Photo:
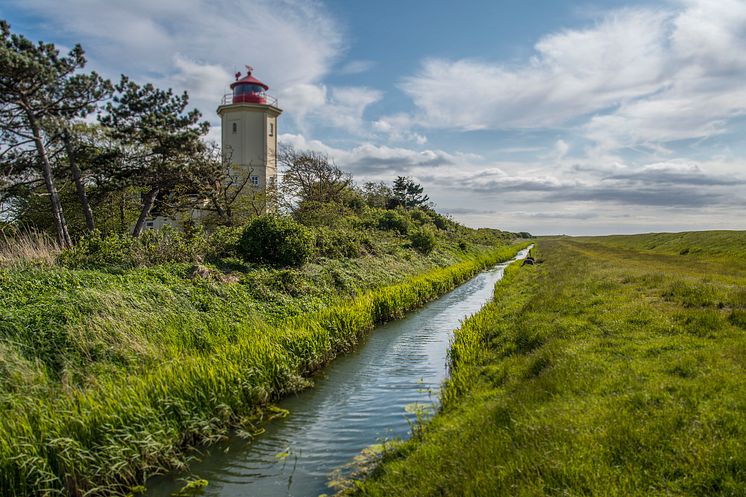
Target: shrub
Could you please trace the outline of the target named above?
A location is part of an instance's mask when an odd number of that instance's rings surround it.
[[[413,247],[421,253],[428,254],[435,248],[436,242],[436,238],[432,230],[426,227],[422,227],[412,232],[410,238]]]
[[[315,242],[317,254],[322,257],[335,258],[353,258],[361,255],[363,248],[363,237],[357,230],[341,228],[333,229],[325,227],[320,227],[315,230]]]
[[[453,221],[447,217],[432,211],[431,213],[433,222],[438,230],[448,230],[449,224],[454,225]]]
[[[309,230],[291,219],[272,215],[263,215],[254,219],[245,227],[238,245],[239,255],[247,261],[268,264],[280,267],[301,265],[308,260],[313,251],[313,237]]]
[[[132,267],[145,265],[147,266],[171,262],[200,262],[207,251],[208,244],[204,234],[198,230],[193,230],[189,236],[173,228],[167,226],[157,230],[148,230],[142,233],[140,237],[134,238],[127,233],[110,232],[103,236],[100,232],[92,233],[80,239],[74,246],[63,251],[58,259],[61,264],[75,268],[92,268],[109,266]]]
[[[79,240],[75,245],[62,251],[58,259],[60,263],[66,266],[76,268],[108,266],[128,266],[132,264],[131,255],[131,250],[134,239],[129,235],[112,232],[104,235],[96,231]]]
[[[413,209],[409,214],[411,219],[419,226],[423,226],[431,222],[431,218],[429,214],[425,211],[421,209]]]
[[[159,229],[145,231],[132,243],[132,256],[134,265],[152,265],[170,262],[201,262],[208,250],[207,238],[201,229],[192,229],[188,232],[183,232],[170,226],[165,226]]]
[[[398,212],[390,210],[386,210],[378,219],[377,227],[382,230],[391,231],[395,231],[402,235],[406,235],[410,226],[409,220]]]
[[[295,210],[292,215],[295,220],[306,226],[334,226],[340,218],[348,215],[352,212],[342,204],[333,202],[326,202],[304,201]]]
[[[240,226],[236,227],[222,226],[216,229],[209,237],[209,243],[208,254],[214,257],[229,257],[237,255],[238,247],[244,228]]]

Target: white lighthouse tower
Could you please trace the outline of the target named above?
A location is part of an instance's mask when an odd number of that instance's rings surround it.
[[[277,118],[283,112],[277,105],[277,100],[266,93],[269,87],[252,76],[253,69],[247,65],[247,74],[242,78],[240,72],[236,73],[235,80],[230,86],[232,93],[225,95],[217,111],[221,118],[222,130],[222,149],[224,157],[230,160],[233,171],[244,179],[249,178],[249,184],[255,187],[264,188],[274,186],[277,181]]]

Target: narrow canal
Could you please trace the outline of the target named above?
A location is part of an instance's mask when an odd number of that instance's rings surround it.
[[[500,280],[508,262],[481,273],[463,285],[402,319],[379,327],[353,352],[335,360],[314,379],[315,386],[283,401],[278,405],[291,412],[287,417],[273,421],[266,426],[266,432],[251,441],[236,438],[229,442],[212,446],[190,468],[191,474],[210,482],[200,495],[227,497],[314,497],[324,493],[333,493],[326,484],[335,470],[347,464],[367,446],[392,438],[406,438],[416,417],[413,406],[434,410],[440,385],[446,375],[447,354],[453,333],[463,319],[479,310],[492,296],[495,283]],[[148,495],[154,497],[170,496],[184,486],[183,474],[150,480]],[[517,254],[516,259],[526,258],[527,249]]]

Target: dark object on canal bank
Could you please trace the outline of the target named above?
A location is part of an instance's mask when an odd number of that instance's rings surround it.
[[[532,257],[528,257],[523,261],[522,266],[529,265],[534,265],[535,263],[535,259]]]

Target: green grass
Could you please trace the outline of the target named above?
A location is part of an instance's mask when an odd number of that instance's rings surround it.
[[[625,496],[674,495],[746,495],[746,270],[746,233],[739,231],[574,239],[566,238],[541,240],[535,255],[544,262],[535,266],[511,266],[504,281],[498,284],[494,301],[465,322],[457,334],[452,353],[452,377],[442,391],[443,409],[412,438],[390,451],[369,479],[358,483],[359,495],[437,496],[564,495]]]
[[[635,250],[644,253],[675,255],[686,255],[698,257],[724,259],[729,262],[744,263],[743,257],[746,244],[746,233],[735,231],[722,231],[715,231],[670,233],[653,233],[641,235],[618,235],[599,238],[606,245]]]
[[[486,266],[508,259],[522,246],[502,247],[474,245],[466,252],[447,242],[427,256],[417,253],[396,237],[380,233],[376,254],[353,259],[327,259],[291,271],[238,266],[238,270],[226,272],[214,266],[194,277],[191,264],[165,264],[146,268],[72,269],[48,264],[16,263],[0,269],[0,409],[0,494],[11,496],[44,495],[123,495],[150,475],[184,465],[191,447],[224,437],[233,426],[252,433],[264,406],[288,393],[309,386],[308,376],[339,354],[351,349],[376,324],[394,319],[453,288]]]

